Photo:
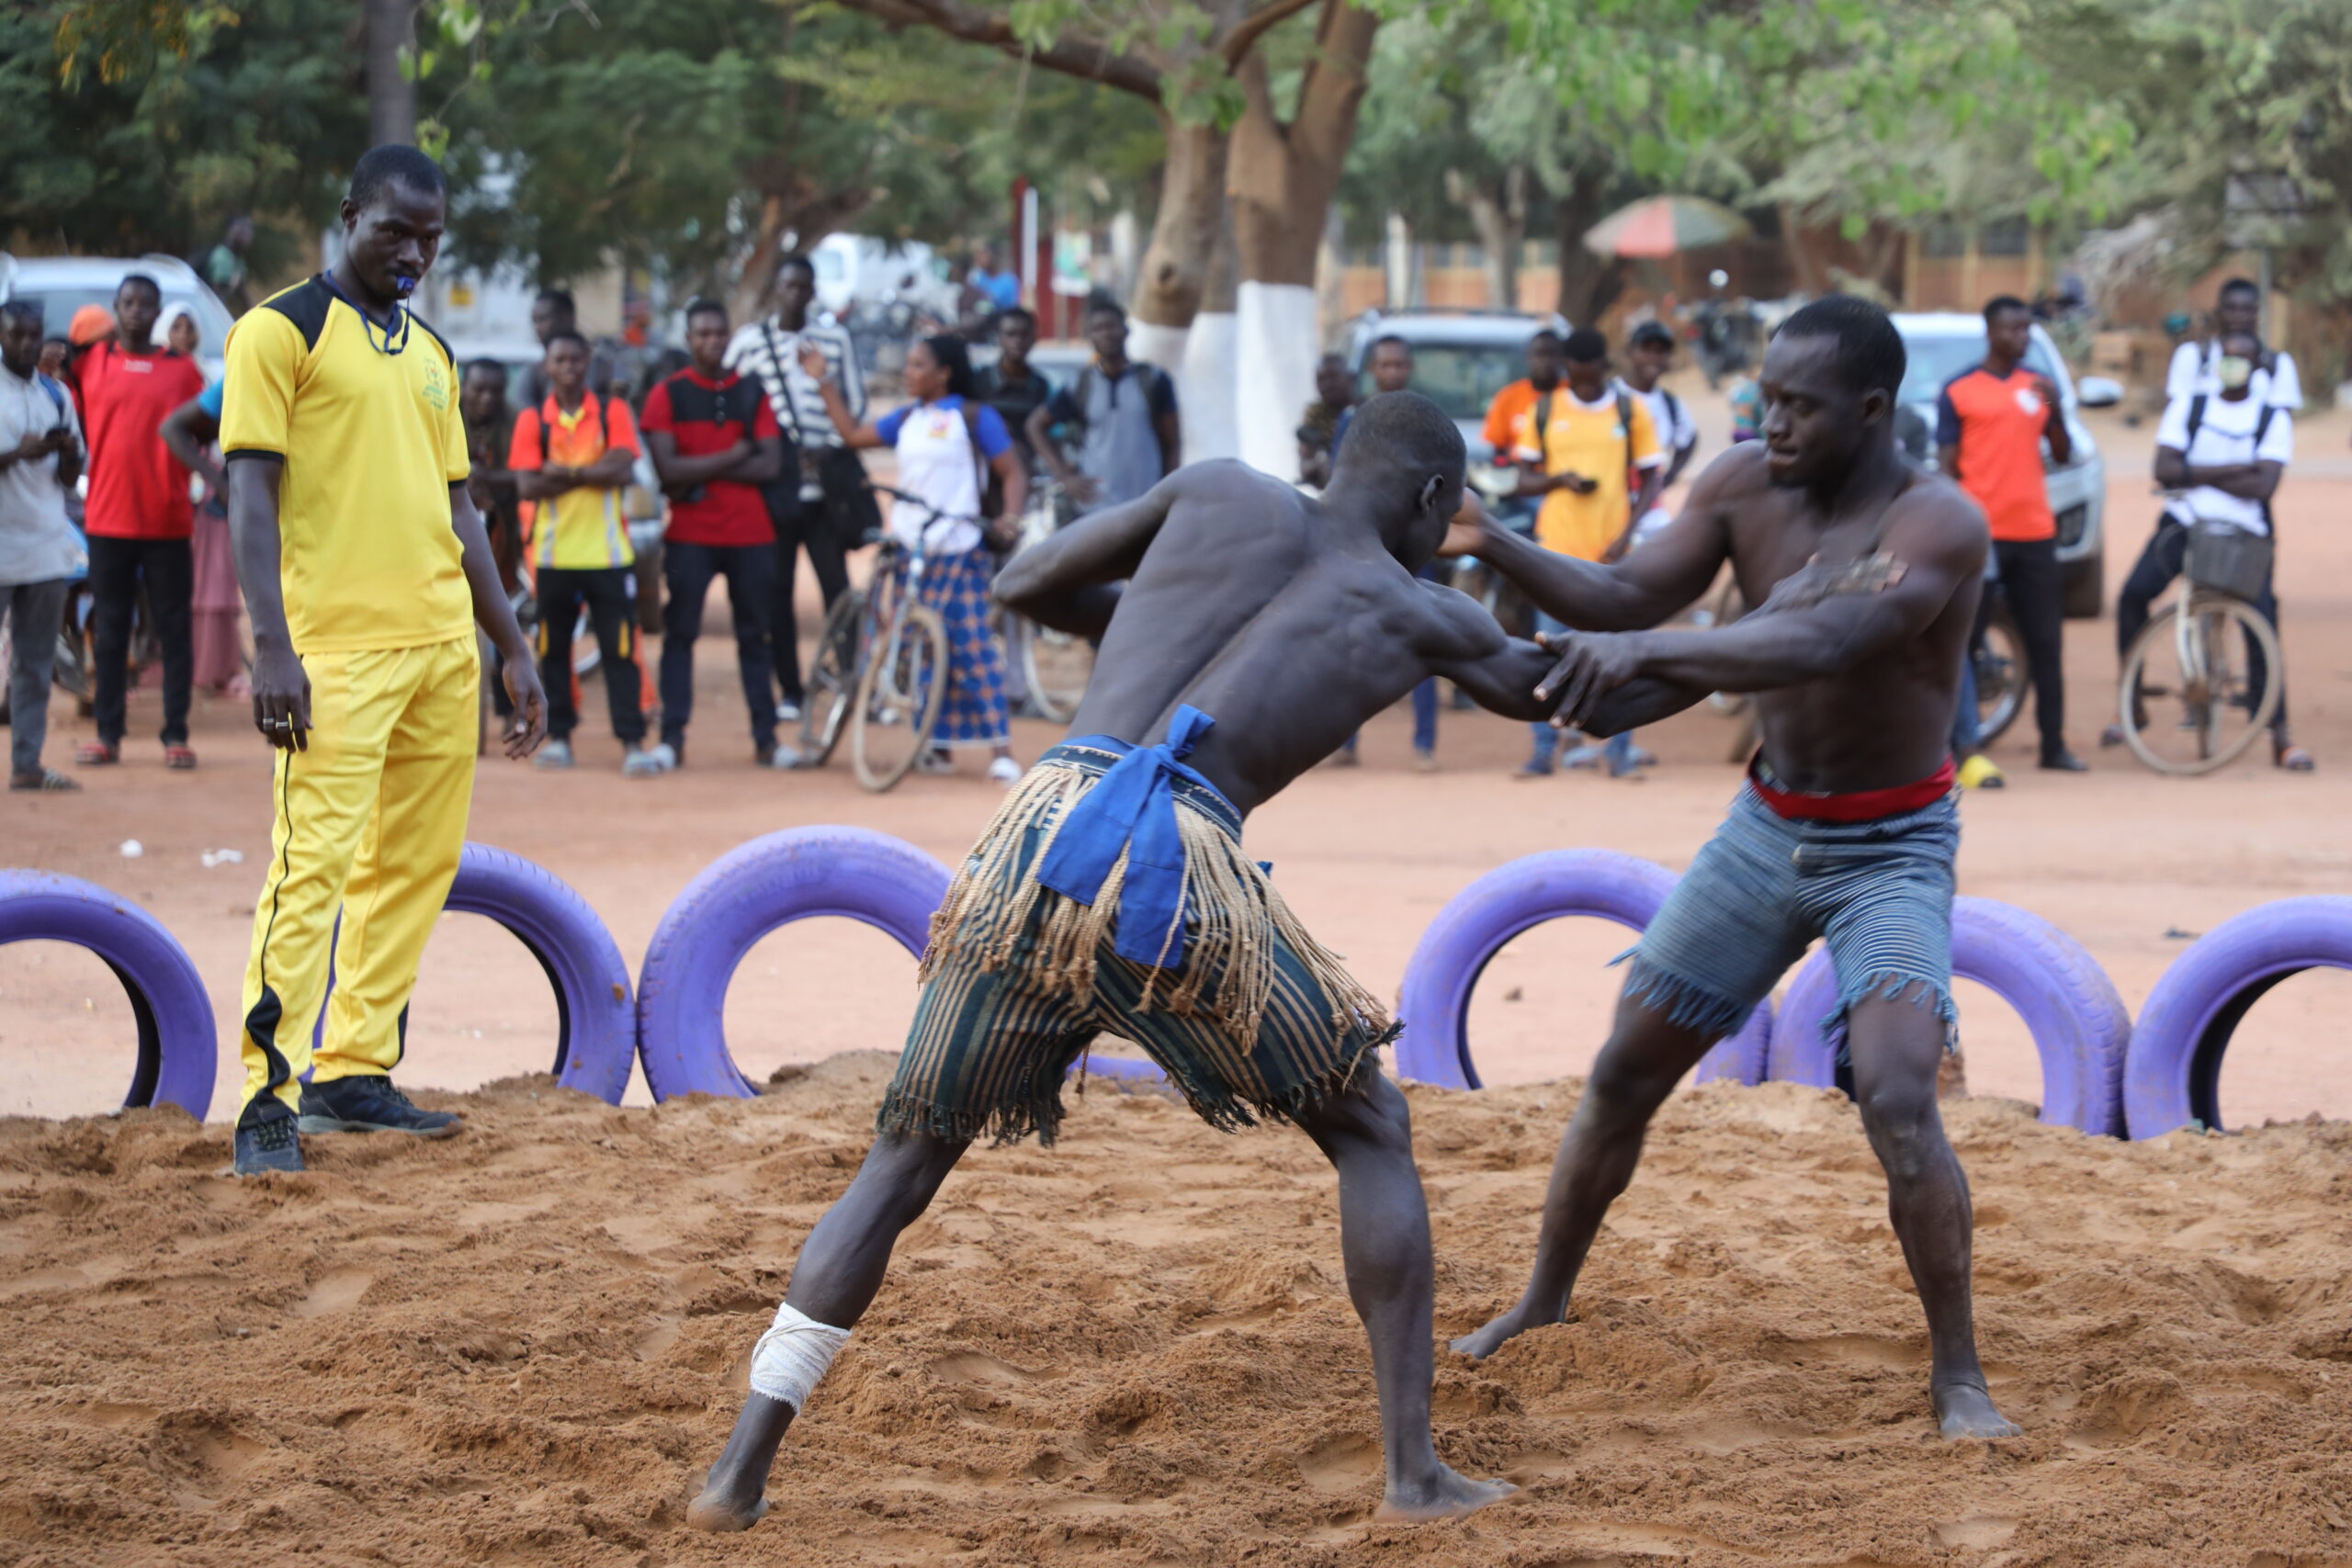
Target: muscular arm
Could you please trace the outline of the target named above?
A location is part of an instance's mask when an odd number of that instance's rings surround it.
[[[1080,635],[1098,636],[1116,598],[1099,591],[1133,574],[1186,484],[1196,482],[1182,474],[1163,479],[1137,500],[1095,513],[1021,552],[996,576],[993,592],[998,603],[1042,625]]]
[[[1472,553],[1505,576],[1541,610],[1571,626],[1593,630],[1620,631],[1656,626],[1703,593],[1727,556],[1726,537],[1719,518],[1729,488],[1754,460],[1730,452],[1711,464],[1696,482],[1681,513],[1640,551],[1615,565],[1590,562],[1550,552],[1482,518]]]
[[[1762,692],[1843,673],[1917,637],[1940,615],[1957,592],[1981,578],[1987,546],[1981,519],[1973,507],[1955,492],[1939,488],[1899,499],[1884,541],[1886,551],[1903,564],[1900,573],[1888,572],[1876,591],[1795,594],[1770,612],[1752,615],[1730,628],[1702,632],[1638,632],[1612,636],[1574,635],[1560,640],[1565,655],[1542,689],[1562,693],[1561,716],[1573,724],[1598,711],[1604,698],[1646,678],[1697,691]],[[1662,693],[1640,700],[1664,701]]]
[[[1535,696],[1535,690],[1555,657],[1536,642],[1507,637],[1482,606],[1455,589],[1426,581],[1416,581],[1413,591],[1422,595],[1433,616],[1430,639],[1419,649],[1432,673],[1452,681],[1486,709],[1508,717],[1530,721],[1547,717],[1556,704]]]

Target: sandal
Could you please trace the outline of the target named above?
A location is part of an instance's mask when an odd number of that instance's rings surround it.
[[[2307,773],[2315,771],[2315,760],[2308,750],[2299,745],[2289,744],[2274,748],[2274,765],[2285,771]]]
[[[198,765],[197,754],[186,744],[165,746],[165,766],[168,771],[194,771]]]
[[[76,749],[74,759],[77,765],[85,766],[114,765],[119,763],[119,746],[93,741],[81,743]]]
[[[32,772],[12,774],[9,785],[11,792],[64,793],[79,791],[82,787],[76,779],[51,769],[41,768]]]

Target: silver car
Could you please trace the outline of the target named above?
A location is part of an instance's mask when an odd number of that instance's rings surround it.
[[[1411,344],[1415,361],[1412,389],[1435,401],[1458,424],[1468,450],[1471,482],[1491,497],[1509,492],[1512,480],[1498,471],[1483,431],[1487,409],[1498,391],[1526,376],[1526,346],[1536,333],[1547,329],[1565,336],[1569,323],[1559,314],[1421,309],[1392,311],[1369,310],[1352,323],[1345,356],[1367,389],[1372,348],[1379,339],[1394,335]]]
[[[198,359],[209,380],[218,380],[225,369],[225,343],[234,319],[192,266],[180,258],[158,253],[132,259],[78,256],[20,257],[0,253],[0,300],[35,299],[43,307],[45,336],[65,336],[73,316],[85,305],[98,304],[111,310],[122,277],[136,272],[156,279],[165,309],[176,303],[189,306],[199,333]]]
[[[2061,355],[2042,327],[2035,325],[2025,367],[2049,380],[2060,394],[2073,446],[2073,460],[2061,467],[2045,457],[2047,494],[2055,523],[2066,614],[2073,618],[2096,618],[2103,609],[2105,470],[2096,441],[2079,416],[2083,406],[2108,406],[2119,399],[2121,389],[2104,378],[2087,378],[2079,391]],[[1905,344],[1909,363],[1900,392],[1900,432],[1907,457],[1923,467],[1934,467],[1938,400],[1944,386],[1981,363],[1988,344],[1981,315],[1949,313],[1896,313],[1892,318]]]

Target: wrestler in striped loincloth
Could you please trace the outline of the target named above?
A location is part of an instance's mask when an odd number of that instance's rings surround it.
[[[1131,1039],[1160,1063],[1200,1115],[1222,1129],[1287,1120],[1317,1143],[1340,1176],[1346,1274],[1370,1337],[1385,1438],[1385,1517],[1426,1517],[1469,1512],[1510,1490],[1463,1477],[1438,1461],[1430,1432],[1432,1261],[1404,1099],[1371,1058],[1395,1031],[1385,1011],[1300,926],[1239,840],[1243,818],[1430,674],[1447,676],[1499,713],[1540,716],[1532,691],[1550,660],[1531,643],[1513,642],[1466,596],[1415,579],[1461,502],[1464,448],[1453,423],[1428,400],[1402,392],[1363,405],[1320,502],[1233,463],[1180,470],[1138,501],[1094,514],[1012,560],[997,581],[999,599],[1041,623],[1103,639],[1074,740],[1050,751],[1019,785],[968,858],[935,921],[914,1024],[867,1158],[847,1193],[809,1234],[775,1323],[754,1353],[751,1397],[689,1519],[704,1529],[743,1529],[759,1519],[777,1443],[879,1288],[896,1236],[918,1218],[973,1137],[1054,1136],[1065,1074],[1098,1032]]]

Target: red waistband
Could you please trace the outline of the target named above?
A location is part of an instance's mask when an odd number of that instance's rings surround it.
[[[1838,794],[1822,794],[1785,790],[1768,781],[1768,773],[1759,751],[1748,768],[1749,782],[1765,806],[1782,818],[1845,823],[1863,822],[1917,811],[1945,796],[1954,785],[1957,771],[1956,760],[1949,756],[1934,773],[1911,784],[1883,789]]]

